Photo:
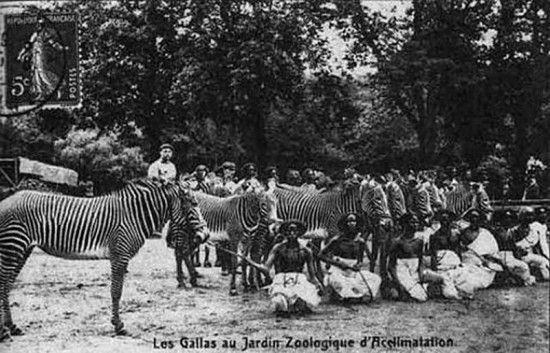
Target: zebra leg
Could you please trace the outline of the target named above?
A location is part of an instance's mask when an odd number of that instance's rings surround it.
[[[127,331],[124,329],[124,325],[119,316],[119,306],[122,293],[124,278],[128,265],[128,261],[120,260],[112,260],[111,265],[111,286],[112,308],[112,316],[111,323],[113,324],[116,335],[127,335]]]
[[[11,258],[11,264],[8,263],[8,256],[0,254],[0,300],[1,304],[0,323],[0,341],[1,341],[12,336],[22,335],[23,334],[22,330],[13,323],[9,302],[9,293],[14,282],[24,265],[26,261],[32,252],[33,247],[28,247],[23,254]]]
[[[212,267],[212,265],[209,260],[210,250],[209,246],[205,244],[204,247],[205,252],[204,259],[204,264],[203,262],[204,267]]]
[[[222,266],[222,262],[221,255],[223,252],[217,248],[215,248],[216,260],[214,266],[216,267],[220,267]],[[221,247],[221,244],[220,245]]]
[[[369,270],[374,273],[376,265],[376,263],[378,259],[378,253],[380,245],[379,233],[377,229],[373,232],[372,241],[372,248],[370,261],[369,266]]]
[[[221,256],[221,275],[223,276],[227,276],[230,274],[231,262],[231,255],[227,253],[222,251]],[[224,248],[228,248],[227,244],[223,244]]]
[[[237,264],[238,260],[236,256],[234,255],[230,255],[230,257],[229,270],[231,275],[230,278],[230,293],[228,293],[232,296],[238,295],[238,292],[236,286],[236,280]],[[234,241],[229,244],[229,249],[234,252],[236,253],[237,251],[237,245]]]
[[[1,304],[0,311],[0,342],[10,338],[11,336],[9,327],[7,327],[6,322],[7,320],[5,310],[6,306],[9,310],[9,304],[8,297],[9,293],[8,288],[6,281],[5,276],[1,271],[0,274],[0,306]]]
[[[389,232],[385,229],[381,227],[378,232],[380,240],[381,245],[380,264],[380,275],[383,282],[387,281],[388,277],[387,264],[388,258],[388,254],[390,243],[390,236]]]
[[[185,277],[183,273],[182,262],[183,260],[184,262],[184,253],[183,249],[179,248],[175,248],[177,249],[174,249],[176,264],[178,286],[178,288],[186,288],[185,281]]]
[[[199,278],[199,275],[190,256],[188,255],[184,255],[183,258],[185,262],[190,278],[190,284],[193,286],[197,286],[197,278]]]
[[[192,264],[196,267],[200,267],[201,266],[200,261],[200,246],[196,246],[198,247],[193,251],[193,259],[194,263]]]
[[[249,282],[250,284],[252,289],[256,291],[260,289],[262,280],[261,279],[260,272],[256,269],[252,267],[250,267],[249,278]],[[257,263],[261,263],[261,254],[259,253],[259,249],[252,249],[255,251],[252,251],[251,255],[251,259]]]
[[[241,277],[241,281],[243,288],[244,291],[247,292],[250,290],[250,284],[247,277],[247,271],[250,271],[250,266],[247,265],[246,261],[244,261],[240,259],[238,259],[241,265],[241,270],[242,272]],[[249,243],[243,246],[243,250],[242,255],[245,256],[249,256],[251,248],[250,241]]]
[[[315,261],[314,259],[315,274],[320,283],[323,283],[324,279],[323,271],[321,262],[317,255],[318,255],[322,246],[322,239],[314,239],[311,241],[313,246],[312,249],[314,256]]]

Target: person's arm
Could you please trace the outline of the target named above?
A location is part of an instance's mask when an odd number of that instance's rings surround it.
[[[322,256],[331,257],[333,248],[336,241],[339,237],[340,236],[336,236],[336,237],[331,238],[326,245],[322,247],[319,253],[319,256]]]
[[[389,258],[388,269],[394,268],[396,263],[397,256],[396,255],[400,245],[400,240],[398,239],[391,243],[389,251],[388,250],[389,256],[388,255]]]
[[[515,241],[517,247],[523,249],[528,249],[533,245],[531,239],[534,238],[531,227],[529,226],[527,230],[522,229],[518,229],[515,233],[515,237],[514,241]]]
[[[266,261],[264,264],[259,264],[258,270],[259,268],[265,274],[269,275],[270,271],[273,266],[279,251],[281,244],[280,242],[279,244],[275,245],[270,252]]]
[[[357,247],[357,261],[356,265],[359,269],[363,263],[364,259],[364,255],[366,247],[366,244],[363,238],[361,233],[358,233],[354,240],[355,243]]]
[[[437,271],[437,255],[438,245],[437,238],[434,236],[435,234],[430,237],[429,248],[431,259],[431,268],[433,271]]]
[[[177,174],[177,170],[174,164],[172,163],[170,163],[169,171],[166,176],[166,179],[173,182],[174,181],[176,180]]]
[[[151,164],[148,169],[148,178],[156,180],[159,178],[159,170],[156,162],[155,162]]]
[[[324,287],[323,286],[317,277],[315,273],[315,269],[313,261],[313,255],[310,249],[303,247],[306,251],[307,255],[307,267],[309,279],[311,282],[315,284],[318,289],[322,291]]]
[[[539,233],[539,237],[538,241],[539,245],[542,255],[548,259],[550,255],[550,251],[548,243],[547,232],[548,232],[546,226],[541,226]]]
[[[424,269],[423,254],[424,256],[424,245],[423,240],[419,239],[418,240],[416,246],[417,249],[416,249],[418,257],[419,263],[418,270],[420,275],[422,276]]]

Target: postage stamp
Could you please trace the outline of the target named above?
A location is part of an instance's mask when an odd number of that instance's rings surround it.
[[[48,13],[46,14],[5,14],[3,20],[2,49],[5,62],[3,66],[4,71],[1,75],[4,79],[2,96],[5,109],[13,114],[17,114],[40,108],[77,107],[81,101],[81,90],[79,56],[78,13]]]

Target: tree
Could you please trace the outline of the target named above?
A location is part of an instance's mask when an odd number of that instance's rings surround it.
[[[60,163],[70,168],[78,171],[80,180],[90,180],[94,182],[96,190],[102,193],[121,185],[123,181],[145,176],[147,165],[144,161],[140,147],[126,147],[120,142],[119,137],[116,133],[102,133],[97,129],[88,129],[82,130],[74,129],[67,134],[66,138],[57,140],[55,146],[58,158]]]
[[[501,0],[501,10],[495,20],[495,26],[496,34],[494,48],[490,53],[491,69],[495,100],[494,108],[510,116],[514,125],[514,139],[511,143],[513,147],[512,160],[513,170],[517,185],[521,188],[525,163],[530,155],[539,155],[548,156],[550,152],[550,147],[548,140],[550,123],[546,108],[550,102],[550,26],[548,18],[550,11],[550,4],[544,1],[518,0],[520,1]]]

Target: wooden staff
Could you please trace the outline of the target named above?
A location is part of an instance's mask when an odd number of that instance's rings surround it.
[[[266,277],[270,278],[269,272],[265,267],[249,258],[245,256],[224,248],[210,241],[207,241],[206,244],[213,246],[217,249],[218,249],[243,260],[249,264],[251,266],[259,270],[266,275]]]

